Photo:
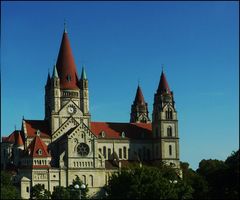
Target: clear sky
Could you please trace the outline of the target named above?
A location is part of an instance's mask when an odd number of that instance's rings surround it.
[[[149,106],[150,117],[152,113],[153,98],[159,82],[162,63],[170,88],[174,92],[179,121],[180,151],[180,160],[190,163],[190,167],[196,169],[201,159],[225,159],[233,150],[237,150],[239,145],[239,39],[238,2],[148,2],[2,2],[1,11],[1,115],[1,135],[9,135],[14,129],[14,125],[20,130],[22,115],[27,119],[44,119],[44,88],[47,78],[48,68],[52,72],[53,65],[56,61],[62,36],[64,19],[66,19],[69,36],[79,75],[81,71],[82,63],[86,65],[87,76],[89,80],[90,102],[90,110],[93,121],[129,122],[131,105],[134,99],[139,78],[144,97]]]

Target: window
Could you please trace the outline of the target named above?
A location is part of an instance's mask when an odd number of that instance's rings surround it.
[[[93,175],[91,175],[89,176],[90,180],[90,186],[93,187]]]
[[[42,150],[40,148],[38,151],[38,155],[42,155]]]
[[[172,119],[172,111],[169,107],[165,113],[166,113],[166,119]]]
[[[119,158],[122,159],[122,149],[119,149]]]
[[[172,155],[172,147],[173,146],[169,145],[169,155]]]
[[[102,150],[103,149],[99,148],[99,151],[102,155]]]
[[[111,150],[112,149],[108,148],[108,161],[111,157]]]
[[[126,153],[127,155],[126,148],[126,147],[123,147],[123,156],[125,160],[127,157],[127,156]]]
[[[167,135],[168,137],[172,137],[172,127],[170,125],[167,129]]]
[[[86,176],[84,175],[82,175],[82,180],[85,185],[86,183]]]
[[[29,193],[29,187],[26,187],[26,192]]]
[[[105,132],[103,130],[101,133],[101,137],[104,138],[105,136]]]
[[[103,149],[103,155],[106,160],[106,146],[104,146]]]
[[[125,138],[125,132],[122,132],[121,135],[122,138]]]

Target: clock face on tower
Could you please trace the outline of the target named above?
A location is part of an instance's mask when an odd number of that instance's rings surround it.
[[[80,156],[87,156],[88,155],[90,150],[88,145],[85,143],[80,143],[77,147],[77,151],[79,155],[80,153]]]
[[[67,109],[67,110],[69,114],[73,114],[76,113],[76,107],[73,105],[69,105]]]

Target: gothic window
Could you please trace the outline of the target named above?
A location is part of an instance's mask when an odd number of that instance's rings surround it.
[[[167,129],[167,135],[168,137],[172,137],[172,127],[170,125]]]
[[[82,180],[85,185],[86,183],[86,176],[84,175],[82,175]]]
[[[173,115],[172,117],[173,113],[172,115],[172,109],[168,108],[166,112],[165,111],[166,117],[166,119],[172,119]]]
[[[122,159],[122,149],[119,149],[119,158]]]
[[[106,160],[106,146],[104,146],[103,149],[103,155]]]
[[[123,147],[123,156],[125,160],[127,157],[127,156],[126,153],[127,155],[126,148],[126,147]]]
[[[90,186],[93,187],[93,175],[91,175],[89,176],[90,180]]]
[[[108,161],[110,159],[111,155],[111,150],[112,149],[108,148]]]
[[[102,150],[103,149],[99,148],[99,151],[102,155]]]
[[[170,157],[172,154],[172,147],[173,146],[169,145],[169,153]]]

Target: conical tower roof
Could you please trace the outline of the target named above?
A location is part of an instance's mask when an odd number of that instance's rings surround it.
[[[157,91],[157,92],[162,94],[165,93],[169,93],[170,95],[170,88],[168,84],[167,80],[163,71],[162,71],[159,84]]]
[[[78,83],[77,85],[78,79],[78,77],[76,67],[74,60],[74,59],[70,45],[70,42],[68,37],[68,33],[65,31],[64,31],[60,48],[57,61],[57,69],[58,75],[60,79],[60,85],[61,89],[78,89]]]
[[[141,89],[139,85],[138,86],[135,98],[134,103],[137,104],[145,104],[145,102],[143,94]]]

